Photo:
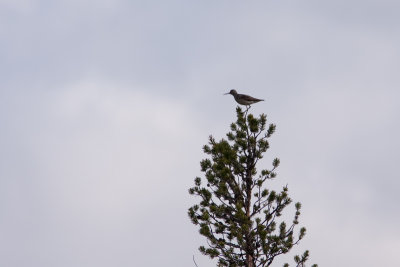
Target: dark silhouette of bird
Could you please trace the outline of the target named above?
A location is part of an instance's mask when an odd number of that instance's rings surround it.
[[[230,94],[233,96],[236,102],[242,105],[244,105],[248,106],[255,103],[262,101],[264,101],[263,99],[259,99],[252,97],[248,95],[242,94],[238,94],[236,90],[233,89],[229,92],[224,95]]]

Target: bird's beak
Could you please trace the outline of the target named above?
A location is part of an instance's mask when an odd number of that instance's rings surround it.
[[[230,92],[226,93],[224,95],[230,94]]]

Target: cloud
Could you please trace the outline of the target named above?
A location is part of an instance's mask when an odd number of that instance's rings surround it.
[[[85,81],[67,86],[60,91],[44,93],[40,98],[32,97],[28,103],[14,103],[14,118],[21,123],[5,126],[16,134],[8,137],[8,147],[19,146],[18,152],[13,159],[13,165],[2,166],[2,196],[13,204],[3,206],[2,233],[6,240],[13,240],[13,244],[1,242],[0,246],[9,252],[1,256],[3,264],[21,266],[30,261],[36,266],[50,266],[61,260],[65,266],[87,261],[98,266],[109,266],[119,253],[129,253],[140,244],[134,235],[141,235],[139,226],[144,214],[153,213],[160,207],[174,209],[170,202],[175,203],[183,196],[171,194],[177,187],[186,193],[186,188],[182,187],[182,179],[189,181],[191,177],[185,177],[186,164],[194,167],[187,156],[201,130],[197,129],[184,103],[147,94],[141,90],[90,81]],[[44,259],[38,248],[53,251],[54,255]],[[18,165],[29,169],[25,172],[18,171]],[[92,257],[99,250],[103,256]],[[23,236],[27,236],[27,241],[21,244]],[[126,256],[121,261],[130,261]]]
[[[182,1],[154,2],[99,1],[58,1],[50,4],[39,1],[0,1],[0,73],[0,217],[0,265],[9,266],[119,266],[132,264],[140,266],[190,266],[193,253],[200,266],[212,266],[209,260],[197,254],[197,246],[204,242],[187,218],[186,209],[194,200],[185,193],[199,171],[198,161],[202,158],[201,148],[210,133],[218,139],[223,137],[235,115],[233,99],[221,94],[232,88],[267,100],[254,106],[252,112],[267,112],[269,120],[278,126],[265,161],[267,167],[273,157],[280,157],[282,162],[275,185],[288,183],[293,199],[303,202],[303,223],[310,231],[301,248],[310,248],[313,260],[323,266],[336,266],[330,255],[344,255],[340,260],[363,266],[392,265],[395,261],[389,246],[397,247],[396,230],[399,219],[396,211],[398,180],[396,176],[399,142],[398,74],[399,51],[397,1],[330,1],[282,2],[204,1],[195,3]],[[369,243],[374,240],[371,246],[353,247],[354,242]]]

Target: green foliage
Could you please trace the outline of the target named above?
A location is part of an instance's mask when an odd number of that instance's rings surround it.
[[[296,262],[296,267],[303,267],[305,266],[305,262],[308,260],[309,256],[309,251],[307,250],[302,254],[304,255],[296,255],[294,258],[295,264]],[[285,267],[289,267],[289,264],[286,263],[282,266]],[[318,265],[316,264],[314,264],[310,267],[318,267]]]
[[[223,139],[218,142],[210,135],[208,144],[204,146],[202,151],[210,157],[200,161],[201,170],[204,174],[206,184],[202,183],[202,178],[195,177],[195,186],[189,189],[190,194],[200,197],[200,203],[189,208],[188,214],[193,224],[198,225],[200,234],[207,238],[208,247],[201,246],[198,250],[212,258],[218,258],[218,266],[270,266],[276,256],[286,253],[304,237],[306,230],[303,226],[295,235],[295,229],[298,224],[301,207],[300,203],[295,204],[296,211],[292,223],[288,224],[279,220],[283,210],[292,202],[288,195],[288,188],[284,187],[278,192],[265,188],[267,181],[276,177],[275,169],[281,164],[279,159],[274,159],[270,169],[257,170],[255,166],[269,148],[268,140],[274,132],[276,128],[274,124],[267,125],[266,115],[262,114],[257,118],[237,106],[237,121],[230,125],[230,130],[227,134],[227,140]],[[295,263],[300,267],[308,258],[309,254],[307,250],[303,255],[295,257]]]

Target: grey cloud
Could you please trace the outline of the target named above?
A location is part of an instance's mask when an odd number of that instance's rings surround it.
[[[214,266],[196,250],[203,240],[186,217],[186,209],[194,200],[186,193],[195,176],[200,175],[198,163],[202,157],[201,148],[210,133],[221,139],[234,117],[235,102],[222,94],[232,88],[267,100],[251,109],[256,113],[265,112],[278,127],[264,164],[268,167],[273,157],[280,157],[282,162],[274,186],[288,183],[294,199],[302,202],[304,207],[303,222],[309,233],[300,249],[311,249],[312,260],[323,266],[351,265],[374,266],[395,266],[394,248],[398,247],[397,172],[399,122],[399,50],[397,1],[294,1],[282,2],[204,1],[196,3],[184,1],[153,2],[99,1],[17,2],[4,1],[0,2],[0,124],[0,235],[0,266],[159,266],[191,266],[193,253],[200,266]],[[331,255],[343,255],[333,261]]]

